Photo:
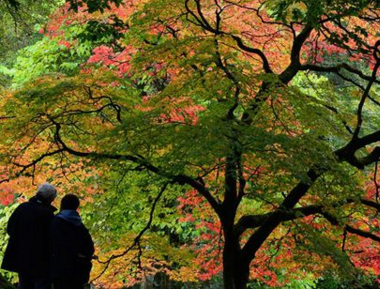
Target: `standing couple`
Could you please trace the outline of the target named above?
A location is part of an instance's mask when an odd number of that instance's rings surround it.
[[[76,195],[68,194],[62,198],[60,212],[54,217],[54,213],[57,209],[51,205],[57,195],[57,189],[49,183],[44,183],[38,189],[36,195],[26,202],[18,206],[8,221],[7,231],[10,237],[1,268],[11,271],[17,272],[19,276],[19,288],[38,288],[42,289],[55,288],[60,289],[64,288],[75,289],[83,288],[88,281],[91,268],[91,259],[94,253],[94,244],[88,231],[82,222],[77,210],[79,206],[79,200]]]

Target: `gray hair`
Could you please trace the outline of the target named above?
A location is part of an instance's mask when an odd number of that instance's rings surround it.
[[[49,183],[44,183],[40,185],[37,192],[37,195],[45,199],[50,199],[48,198],[54,197],[54,199],[57,195],[57,191],[55,187]]]

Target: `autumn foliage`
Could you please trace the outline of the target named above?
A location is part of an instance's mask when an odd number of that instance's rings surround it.
[[[12,84],[1,92],[0,129],[4,137],[0,144],[0,202],[5,207],[33,196],[35,185],[47,180],[57,185],[61,193],[72,192],[79,194],[84,202],[81,213],[95,239],[99,258],[94,264],[92,278],[95,285],[104,288],[119,288],[158,283],[162,287],[203,286],[228,288],[267,287],[299,288],[376,286],[380,271],[378,220],[380,186],[377,174],[380,135],[378,126],[380,47],[378,40],[380,7],[377,1],[206,0],[82,1],[71,0],[56,10],[36,33],[41,39],[20,51],[12,70]]]

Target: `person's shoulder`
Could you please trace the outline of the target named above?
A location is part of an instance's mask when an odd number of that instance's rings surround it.
[[[75,228],[75,225],[63,218],[58,215],[55,215],[53,220],[52,222],[54,225],[62,227]]]
[[[44,212],[49,215],[53,217],[54,215],[54,213],[57,209],[53,206],[49,204],[45,204],[41,201],[35,197],[33,197],[27,202],[25,202],[29,205],[26,205],[32,207],[36,210],[40,212]]]
[[[80,230],[88,231],[88,229],[83,223],[83,222],[78,226],[82,229]]]
[[[57,208],[51,205],[48,206],[49,211],[53,213],[54,215],[54,212],[58,211],[57,210]]]
[[[24,202],[24,203],[19,204],[15,210],[12,215],[15,216],[22,214],[22,212],[24,212],[29,207],[28,202]]]
[[[79,230],[82,234],[87,236],[87,235],[91,236],[91,235],[88,228],[82,223],[79,228]]]
[[[52,223],[57,224],[65,224],[68,222],[66,221],[60,217],[56,215],[55,215],[53,219]]]
[[[51,222],[50,227],[53,232],[56,231],[65,231],[70,230],[70,225],[63,219],[57,216],[54,216],[53,220]]]
[[[20,209],[30,206],[29,201],[25,201],[27,202],[20,203],[16,209]]]
[[[77,230],[75,231],[84,232],[88,232],[88,230],[85,225],[84,225],[82,221],[80,221],[74,224],[72,222],[71,225]]]
[[[17,211],[21,211],[27,209],[33,208],[33,206],[30,201],[25,201],[27,202],[24,202],[18,205],[18,206],[15,211],[15,212]]]

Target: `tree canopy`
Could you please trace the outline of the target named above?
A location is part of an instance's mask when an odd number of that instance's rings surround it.
[[[40,33],[41,39],[19,51],[17,59],[11,66],[11,85],[2,93],[0,107],[2,138],[0,142],[1,170],[4,199],[28,187],[28,180],[37,181],[49,178],[66,190],[80,193],[86,202],[85,216],[105,257],[96,267],[94,277],[101,286],[130,285],[144,278],[144,273],[165,273],[174,281],[196,282],[222,276],[224,288],[243,288],[262,283],[270,286],[317,287],[317,282],[332,276],[352,287],[368,286],[380,274],[378,248],[379,185],[377,175],[380,154],[379,93],[380,42],[378,38],[380,5],[378,1],[360,0],[293,1],[289,0],[148,0],[137,3],[129,1],[89,1],[69,1],[54,12]],[[302,277],[304,284],[295,284],[296,277]]]

